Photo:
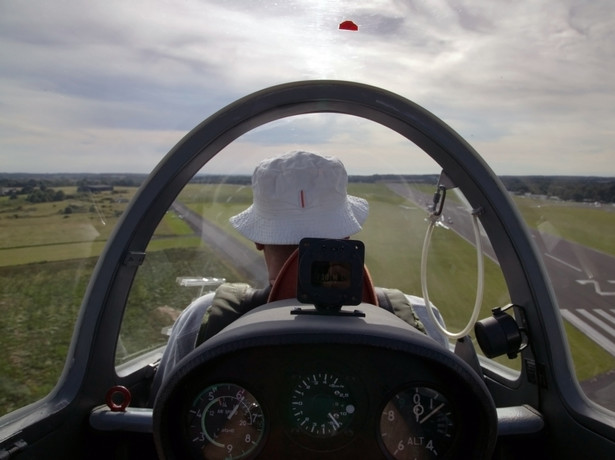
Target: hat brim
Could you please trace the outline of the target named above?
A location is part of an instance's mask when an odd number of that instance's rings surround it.
[[[369,211],[368,202],[362,198],[347,195],[346,206],[333,212],[315,208],[298,212],[291,216],[273,218],[259,215],[257,209],[252,205],[247,209],[229,219],[234,228],[251,241],[262,244],[280,245],[285,244],[299,244],[300,240],[306,237],[339,239],[353,235],[360,231]]]

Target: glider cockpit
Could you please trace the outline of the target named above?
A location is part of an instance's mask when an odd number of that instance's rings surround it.
[[[65,374],[55,393],[41,407],[41,414],[57,421],[57,427],[30,425],[17,414],[3,432],[13,427],[9,440],[21,439],[28,445],[21,452],[32,457],[56,448],[65,458],[81,456],[95,445],[95,458],[129,458],[137,455],[167,458],[379,458],[510,458],[530,454],[557,457],[589,454],[597,458],[614,449],[615,429],[607,413],[596,412],[569,377],[574,374],[565,356],[566,338],[550,283],[527,230],[501,182],[469,144],[434,115],[406,99],[376,87],[341,81],[306,81],[275,86],[242,98],[204,121],[176,145],[150,175],[128,207],[100,259],[87,292]],[[192,178],[230,144],[253,129],[290,117],[324,112],[359,117],[394,131],[429,155],[443,171],[436,189],[442,195],[454,188],[461,190],[467,203],[453,201],[455,208],[463,208],[475,223],[469,239],[478,246],[485,237],[500,268],[509,306],[480,321],[475,332],[486,356],[478,356],[468,336],[474,332],[475,314],[459,335],[437,326],[426,336],[376,305],[360,301],[350,307],[304,314],[313,308],[294,299],[275,300],[251,311],[193,351],[173,369],[156,395],[149,394],[161,347],[133,356],[124,330],[131,314],[127,308],[148,254],[148,246],[169,208],[189,222],[190,213],[175,202]],[[460,220],[454,210],[442,220],[442,196],[432,205],[432,226],[454,226]],[[520,357],[518,369],[509,369],[488,357],[503,354]],[[379,282],[405,277],[419,277],[419,273],[400,273],[393,263]],[[76,427],[64,422],[79,419],[84,442],[70,446]],[[424,275],[423,299],[434,279]],[[387,233],[387,221],[379,221],[378,232]],[[578,443],[570,447],[567,438],[574,432]],[[482,265],[483,253],[479,251],[476,259],[478,268]],[[203,234],[213,235],[216,229],[201,228]],[[399,190],[405,186],[399,181],[389,187]],[[428,297],[423,313],[432,311]],[[428,269],[427,254],[423,254],[423,267]],[[366,252],[379,250],[366,243]],[[426,316],[425,322],[441,323]]]

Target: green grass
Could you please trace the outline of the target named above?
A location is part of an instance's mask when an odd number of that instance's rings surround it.
[[[201,244],[201,238],[193,235],[185,235],[187,236],[170,237],[158,238],[154,237],[150,242],[147,249],[147,252],[158,251],[176,248],[198,248]]]
[[[79,258],[86,258],[91,256],[100,254],[106,242],[104,241],[97,241],[93,242],[73,243],[32,246],[6,249],[0,250],[0,266],[13,266],[34,263],[52,261],[69,260]]]
[[[135,193],[136,188],[118,187],[115,191],[96,194],[76,194],[76,187],[66,190],[66,194],[73,193],[77,197],[58,202],[33,204],[26,201],[24,197],[12,200],[7,197],[0,197],[0,266],[9,266],[44,261],[55,261],[96,256],[100,253],[113,228],[127,205],[126,201]],[[70,207],[71,213],[65,212]]]
[[[192,236],[194,232],[192,230],[185,221],[180,218],[177,214],[171,212],[167,212],[158,226],[155,233],[155,237],[172,236]]]
[[[195,245],[184,247],[161,248],[158,240],[148,247],[148,254],[133,283],[124,316],[120,334],[121,346],[116,357],[116,363],[120,363],[147,348],[163,345],[167,338],[160,332],[165,328],[172,325],[177,316],[199,292],[197,288],[180,287],[176,282],[176,277],[187,276],[202,276],[206,273],[215,273],[216,276],[231,279],[238,276],[228,264],[215,257],[207,247],[199,245],[198,237]],[[185,238],[176,242],[192,240]]]
[[[0,267],[0,330],[3,352],[0,356],[0,413],[5,413],[34,401],[49,392],[57,380],[63,367],[78,311],[84,292],[95,262],[95,258],[23,265],[8,267]]]
[[[81,211],[64,215],[65,202],[33,205],[23,201],[0,197],[0,330],[4,352],[0,360],[0,415],[37,399],[50,390],[61,372],[79,306],[97,256],[126,205],[107,192],[73,204]],[[219,261],[190,229],[183,219],[170,212],[165,215],[148,247],[148,257],[138,273],[129,299],[121,334],[124,355],[117,355],[118,362],[149,344],[163,343],[162,328],[171,324],[174,317],[198,292],[193,288],[177,288],[176,276],[223,276],[230,280],[239,280],[239,275],[228,261]],[[381,184],[350,184],[349,193],[365,197],[370,203],[370,216],[358,238],[366,242],[366,260],[376,285],[398,288],[420,296],[420,256],[426,229],[425,211],[411,206]],[[473,307],[476,287],[476,257],[474,248],[451,231],[436,228],[431,244],[428,282],[431,301],[441,310],[449,329],[456,331],[465,325]],[[614,255],[615,238],[612,234],[614,211],[515,198],[529,224]],[[227,219],[251,205],[251,188],[231,185],[203,185],[189,184],[180,195],[179,200],[227,231],[235,233]],[[574,328],[566,324],[578,378],[583,380],[615,368],[615,359]],[[486,259],[485,291],[481,317],[489,316],[491,307],[505,305],[510,300],[498,265]],[[237,236],[247,249],[255,251],[254,245],[243,237]],[[517,369],[520,362],[504,359],[499,361]],[[130,198],[135,189],[128,189],[120,196]]]
[[[607,205],[598,208],[588,204],[555,201],[532,197],[515,197],[514,200],[528,226],[543,232],[566,239],[611,255],[615,255],[615,206]]]
[[[568,322],[564,320],[564,325],[571,352],[577,378],[581,382],[596,376],[615,369],[615,358],[577,329]]]

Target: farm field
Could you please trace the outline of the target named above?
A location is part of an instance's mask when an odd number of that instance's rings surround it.
[[[0,197],[0,331],[5,352],[0,360],[0,415],[48,394],[60,375],[81,301],[98,256],[136,188],[120,188],[58,203],[31,203]],[[175,277],[184,275],[225,277],[228,281],[239,281],[230,264],[216,259],[180,216],[170,212],[165,215],[148,247],[148,263],[135,283],[142,283],[130,299],[125,320],[126,346],[131,348],[141,343],[160,344],[160,325],[171,325],[172,319],[159,312],[179,311],[189,303],[193,292],[176,288]],[[370,201],[370,216],[358,238],[366,242],[366,261],[376,285],[398,288],[420,296],[420,253],[426,228],[425,212],[389,191],[384,184],[363,184],[351,183],[348,191]],[[438,276],[429,276],[430,297],[442,312],[449,329],[456,331],[465,325],[473,305],[476,287],[476,255],[473,247],[451,231],[436,231],[432,239],[429,266]],[[608,209],[573,206],[527,198],[514,198],[530,226],[548,225],[560,236],[614,255],[615,237],[606,229],[614,227],[615,213]],[[189,184],[178,198],[181,202],[225,230],[233,232],[227,219],[251,204],[251,188],[226,184],[221,186]],[[615,367],[613,358],[575,329],[566,325],[579,380],[585,380]],[[486,259],[486,287],[481,317],[489,316],[491,308],[510,302],[498,265]],[[169,270],[155,270],[158,260],[166,262]],[[503,359],[502,363],[515,369],[520,362]],[[256,251],[252,243],[240,237],[246,249]],[[403,244],[409,248],[403,252],[398,249]]]
[[[12,200],[8,196],[0,197],[0,266],[20,265],[28,263],[91,257],[98,255],[130,199],[137,188],[117,187],[113,192],[91,193],[76,193],[75,187],[65,192],[69,198],[58,202],[32,203],[21,197]]]

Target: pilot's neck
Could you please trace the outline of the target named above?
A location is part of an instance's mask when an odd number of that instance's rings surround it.
[[[273,285],[284,264],[290,255],[297,249],[298,245],[266,245],[258,243],[255,243],[257,249],[263,252],[268,271],[270,285]]]

